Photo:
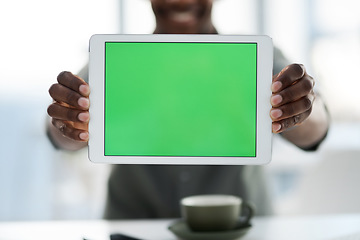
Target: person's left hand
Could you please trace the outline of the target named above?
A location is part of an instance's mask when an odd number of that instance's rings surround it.
[[[271,102],[272,108],[270,112],[270,115],[272,119],[272,129],[273,133],[279,133],[300,124],[309,117],[315,97],[313,89],[315,83],[313,78],[307,74],[304,66],[300,64],[291,64],[283,69],[279,74],[273,76],[272,87],[271,85],[272,93]]]

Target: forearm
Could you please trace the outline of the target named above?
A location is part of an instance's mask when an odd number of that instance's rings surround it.
[[[304,149],[310,148],[320,142],[325,136],[328,130],[330,120],[325,106],[320,96],[317,96],[313,104],[312,112],[308,118],[301,124],[288,130],[283,132],[282,135],[283,137],[297,146]]]
[[[79,150],[87,146],[87,142],[77,141],[64,136],[62,134],[54,125],[52,125],[50,121],[47,124],[47,130],[48,136],[55,147],[61,149],[65,150],[74,151]]]

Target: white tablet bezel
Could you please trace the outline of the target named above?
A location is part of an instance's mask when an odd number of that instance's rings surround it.
[[[269,114],[271,107],[270,103],[273,61],[273,48],[272,39],[267,36],[233,35],[175,35],[171,34],[151,35],[115,35],[99,34],[91,36],[89,50],[90,54],[89,67],[89,84],[91,89],[90,102],[89,144],[89,159],[93,162],[100,163],[123,164],[171,164],[194,165],[256,165],[269,163],[271,159],[272,140],[271,121]],[[257,43],[257,104],[256,157],[196,157],[134,156],[105,156],[104,151],[104,80],[105,42],[190,42],[194,43],[198,42],[247,43]]]

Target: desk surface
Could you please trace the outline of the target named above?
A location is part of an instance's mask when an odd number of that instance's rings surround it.
[[[177,239],[167,228],[173,220],[147,220],[125,221],[112,221],[95,220],[91,221],[59,221],[37,222],[0,222],[0,240],[50,240],[58,239],[65,240],[83,240],[83,238],[91,240],[109,240],[109,234],[119,232],[123,233],[146,240],[175,240]],[[294,240],[315,239],[333,240],[360,239],[360,214],[354,214],[352,215],[332,215],[312,216],[290,217],[256,217],[252,220],[253,228],[241,240],[286,240],[290,239]]]

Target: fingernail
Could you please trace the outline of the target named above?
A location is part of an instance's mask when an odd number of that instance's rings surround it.
[[[272,85],[271,87],[272,91],[273,92],[277,92],[281,89],[282,85],[283,84],[279,81],[275,81]]]
[[[84,85],[80,85],[79,90],[82,95],[87,96],[89,95],[90,91],[90,89],[88,85],[82,84]]]
[[[80,98],[79,98],[78,102],[79,106],[83,107],[84,108],[88,108],[89,106],[89,99],[82,97]]]
[[[270,116],[271,114],[272,119],[277,119],[282,116],[283,113],[282,110],[278,109],[275,109],[270,111]]]
[[[277,105],[281,103],[283,99],[281,95],[275,95],[271,97],[271,104],[274,105],[272,106]]]
[[[273,123],[272,126],[272,131],[274,132],[278,132],[281,128],[281,124],[277,123]]]
[[[82,114],[81,112],[78,116],[78,119],[83,122],[87,122],[89,119],[89,113],[85,112],[87,113],[84,112]]]
[[[89,136],[89,134],[85,132],[83,132],[79,134],[79,138],[82,140],[88,140]]]

